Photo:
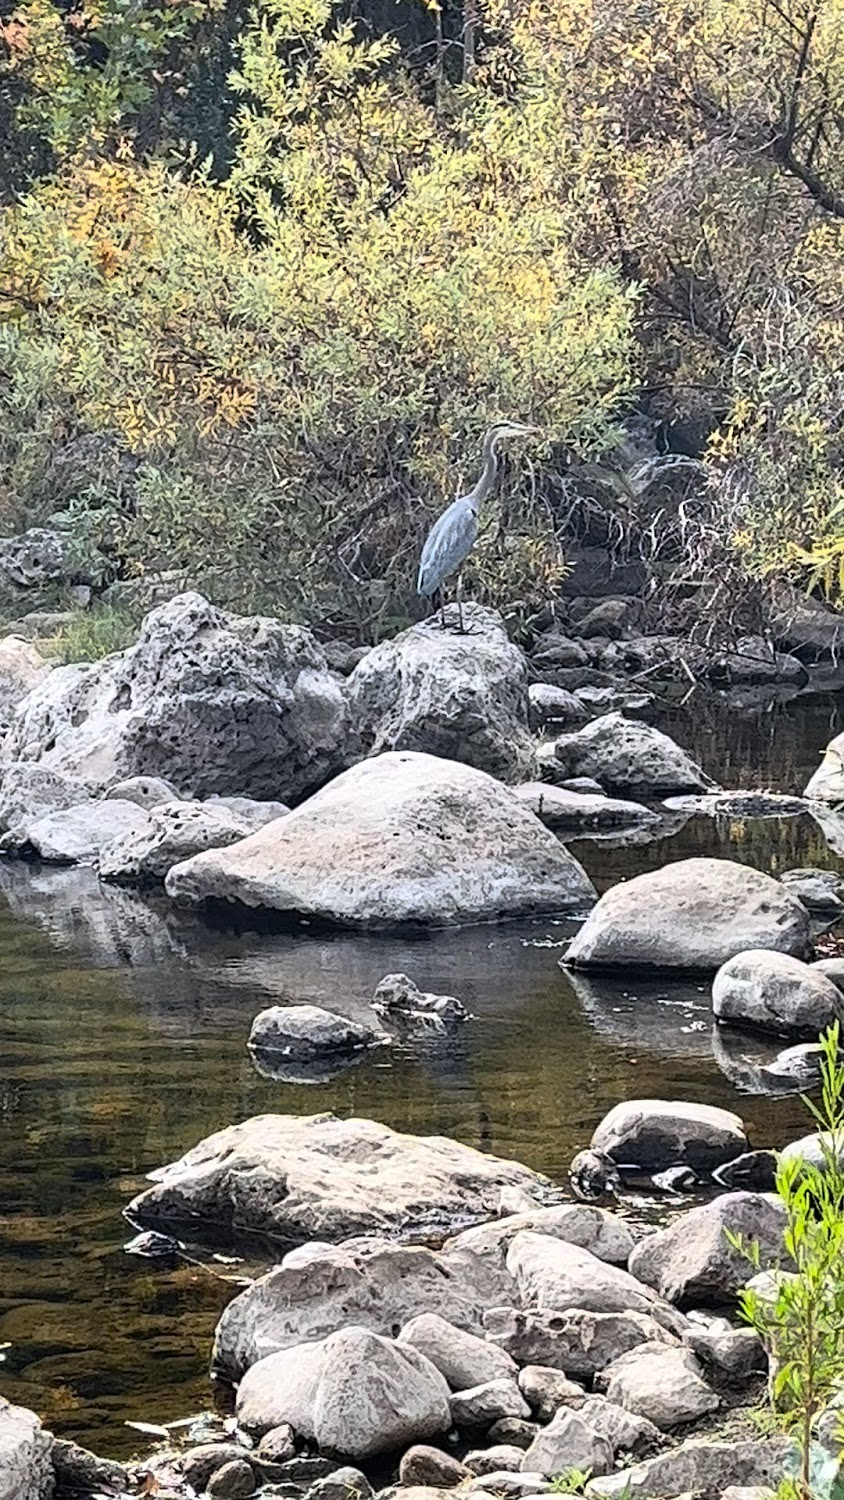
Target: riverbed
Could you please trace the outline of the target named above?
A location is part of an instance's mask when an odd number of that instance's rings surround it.
[[[613,1103],[635,1096],[683,1097],[731,1107],[744,1116],[756,1145],[779,1145],[804,1128],[801,1102],[740,1093],[715,1056],[706,982],[632,983],[567,977],[557,963],[574,925],[550,921],[398,936],[331,933],[300,924],[285,931],[220,930],[173,911],[165,901],[100,887],[93,873],[0,862],[0,1347],[0,1391],[36,1410],[52,1428],[114,1458],[134,1453],[140,1441],[126,1421],[167,1422],[208,1406],[215,1397],[207,1375],[212,1327],[247,1267],[203,1257],[163,1267],[123,1251],[133,1232],[121,1212],[148,1172],[232,1121],[265,1111],[364,1115],[409,1132],[448,1134],[482,1150],[512,1156],[564,1183],[569,1162]],[[371,1021],[368,1003],[381,976],[406,971],[425,989],[459,995],[474,1017],[453,1037],[430,1035],[376,1052],[332,1079],[304,1084],[261,1077],[244,1047],[253,1015],[268,1004],[309,1000]],[[801,791],[828,739],[842,728],[841,700],[800,698],[743,711],[714,699],[654,715],[725,786]],[[729,855],[776,874],[794,865],[844,866],[812,818],[786,820],[690,820],[661,839],[630,846],[591,840],[571,844],[599,888],[692,854]]]

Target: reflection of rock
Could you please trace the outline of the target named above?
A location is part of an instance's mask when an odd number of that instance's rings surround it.
[[[658,985],[643,978],[629,979],[607,974],[590,976],[578,971],[565,971],[565,981],[572,989],[587,1020],[599,1033],[610,1037],[618,1044],[643,1050],[703,1057],[708,1054],[711,1011],[708,994],[691,980],[679,980]]]
[[[312,1086],[328,1083],[361,1062],[366,1054],[362,1051],[345,1055],[333,1055],[327,1058],[309,1062],[291,1061],[278,1053],[249,1050],[250,1059],[255,1070],[261,1077],[278,1084]]]
[[[683,811],[693,814],[717,817],[754,818],[789,817],[797,816],[807,811],[807,804],[804,799],[777,793],[736,790],[699,795],[685,795],[665,799],[664,806],[675,811]]]
[[[813,1086],[819,1075],[820,1050],[817,1043],[802,1044],[780,1051],[776,1041],[721,1027],[715,1023],[711,1033],[712,1054],[720,1069],[737,1088],[747,1093],[776,1096],[801,1091]]]

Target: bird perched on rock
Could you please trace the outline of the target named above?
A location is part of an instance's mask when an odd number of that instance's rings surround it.
[[[417,593],[430,599],[456,571],[458,576],[455,595],[458,608],[459,628],[463,632],[462,601],[462,566],[471,551],[477,537],[480,506],[492,490],[497,475],[499,463],[497,444],[506,439],[538,434],[539,429],[519,422],[504,421],[492,425],[485,434],[482,447],[482,470],[479,480],[469,493],[455,500],[439,517],[429,532],[422,551],[417,582]],[[441,622],[446,624],[441,591]]]

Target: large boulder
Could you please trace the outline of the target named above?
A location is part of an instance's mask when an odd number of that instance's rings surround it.
[[[652,726],[625,718],[619,711],[603,715],[577,732],[560,736],[555,743],[555,754],[566,776],[593,776],[608,791],[624,795],[656,797],[678,793],[714,790],[715,785],[675,742]]]
[[[288,1422],[301,1438],[315,1442],[321,1450],[361,1460],[421,1441],[447,1430],[450,1425],[449,1392],[443,1376],[413,1346],[400,1344],[355,1325],[334,1333],[321,1342],[303,1344],[272,1355],[252,1366],[241,1381],[237,1395],[237,1413],[240,1424],[249,1432],[261,1434]]]
[[[42,1429],[40,1421],[33,1411],[12,1404],[0,1395],[0,1500],[51,1500],[54,1482],[51,1454],[52,1436]]]
[[[738,953],[720,968],[713,982],[713,1012],[718,1021],[767,1031],[779,1036],[813,1039],[836,1020],[844,1022],[844,994],[829,977],[788,954],[752,949]]]
[[[154,1184],[135,1199],[127,1211],[131,1219],[153,1227],[190,1222],[195,1234],[205,1228],[266,1234],[289,1246],[316,1240],[337,1242],[356,1235],[441,1229],[457,1219],[490,1217],[499,1211],[502,1189],[514,1194],[526,1209],[540,1200],[547,1181],[525,1167],[441,1137],[422,1138],[401,1134],[373,1121],[322,1114],[310,1116],[261,1115],[226,1128],[203,1140],[183,1157],[152,1174]]]
[[[222,805],[182,800],[151,807],[143,823],[105,844],[100,850],[99,871],[102,878],[126,884],[149,884],[163,881],[167,873],[174,865],[208,849],[227,847],[249,835],[252,830],[249,824]]]
[[[592,1136],[591,1149],[608,1154],[616,1163],[635,1166],[647,1171],[679,1164],[689,1165],[696,1170],[707,1171],[729,1161],[748,1148],[742,1120],[733,1113],[716,1107],[679,1101],[632,1100],[615,1105],[599,1124]]]
[[[311,915],[360,926],[409,922],[443,925],[582,908],[594,899],[594,891],[582,868],[509,789],[482,771],[427,755],[396,751],[354,766],[288,815],[230,849],[205,852],[171,870],[165,885],[170,895],[186,904],[214,900]]]
[[[91,863],[97,860],[104,846],[132,835],[142,835],[146,829],[148,817],[135,803],[117,800],[91,800],[66,809],[44,814],[32,820],[19,823],[3,838],[2,847],[6,850],[35,856],[47,862],[63,864]]]
[[[585,1491],[587,1500],[667,1500],[671,1497],[695,1495],[703,1500],[722,1500],[728,1487],[732,1485],[745,1486],[768,1485],[775,1489],[782,1480],[787,1459],[793,1452],[793,1440],[789,1437],[778,1437],[760,1441],[691,1439],[673,1450],[611,1475],[590,1480]]]
[[[517,779],[533,766],[534,752],[528,729],[528,669],[523,653],[509,640],[499,614],[472,602],[463,607],[466,634],[443,628],[435,615],[369,651],[347,680],[346,689],[353,725],[365,751],[372,754],[397,750],[420,751],[471,765],[504,780]]]
[[[720,1404],[718,1396],[705,1381],[701,1365],[691,1350],[680,1345],[668,1348],[661,1344],[643,1344],[623,1355],[602,1372],[599,1382],[611,1401],[651,1422],[662,1431],[669,1431],[716,1410]]]
[[[173,780],[184,793],[195,796],[229,793],[286,800],[298,798],[333,775],[343,765],[349,716],[341,689],[309,631],[271,619],[241,617],[218,610],[198,594],[188,592],[153,610],[144,621],[136,644],[92,665],[56,668],[26,699],[14,716],[4,750],[5,760],[33,762],[104,789],[118,779],[147,773]]]
[[[11,635],[0,638],[0,728],[9,724],[14,712],[29,692],[47,677],[51,669],[50,665],[40,654],[34,645],[16,636]]]
[[[561,1370],[576,1379],[589,1379],[628,1350],[645,1343],[660,1342],[667,1345],[677,1343],[676,1337],[652,1317],[638,1312],[595,1312],[578,1308],[563,1312],[547,1309],[531,1310],[491,1306],[483,1318],[486,1335],[520,1364],[541,1364]]]
[[[507,1267],[517,1286],[522,1306],[527,1309],[545,1309],[561,1312],[575,1309],[605,1313],[633,1311],[652,1318],[663,1327],[679,1336],[683,1332],[684,1321],[675,1310],[653,1294],[650,1286],[644,1286],[625,1270],[600,1261],[586,1250],[559,1240],[523,1231],[513,1239],[507,1255]]]
[[[689,970],[715,970],[740,951],[750,948],[763,948],[803,957],[809,948],[809,917],[802,905],[771,876],[739,863],[721,859],[695,858],[679,861],[614,886],[602,896],[568,948],[563,963],[576,966],[593,967],[627,966]]]
[[[680,1307],[722,1305],[750,1280],[754,1265],[729,1241],[727,1234],[741,1236],[747,1244],[758,1244],[761,1268],[779,1264],[785,1257],[784,1234],[786,1223],[784,1206],[773,1195],[745,1192],[727,1193],[680,1216],[673,1223],[641,1240],[630,1257],[631,1274]]]

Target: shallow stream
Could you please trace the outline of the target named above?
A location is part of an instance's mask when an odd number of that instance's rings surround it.
[[[706,983],[572,980],[557,965],[572,924],[549,922],[437,932],[414,938],[328,934],[301,925],[288,933],[222,931],[114,888],[101,889],[92,873],[0,863],[0,1345],[8,1344],[0,1371],[2,1393],[37,1410],[52,1428],[112,1457],[126,1456],[139,1446],[126,1420],[160,1422],[187,1416],[213,1400],[207,1372],[213,1324],[232,1291],[230,1266],[215,1271],[187,1262],[171,1270],[123,1253],[132,1232],[120,1212],[148,1172],[223,1125],[265,1111],[366,1115],[410,1133],[445,1133],[486,1151],[515,1157],[565,1183],[567,1165],[609,1106],[631,1096],[687,1097],[738,1109],[758,1145],[779,1145],[805,1127],[800,1101],[739,1093],[715,1057]],[[369,1019],[368,1000],[382,975],[406,971],[424,988],[461,996],[475,1017],[454,1038],[431,1037],[374,1054],[332,1080],[310,1085],[280,1083],[257,1074],[244,1047],[251,1019],[266,1004],[307,1000]],[[726,705],[688,706],[658,719],[725,786],[801,791],[827,740],[842,727],[838,701],[800,699],[747,714]],[[803,864],[844,867],[812,819],[743,822],[695,818],[661,840],[621,848],[596,840],[571,845],[600,888],[690,854],[726,854],[773,872]]]

